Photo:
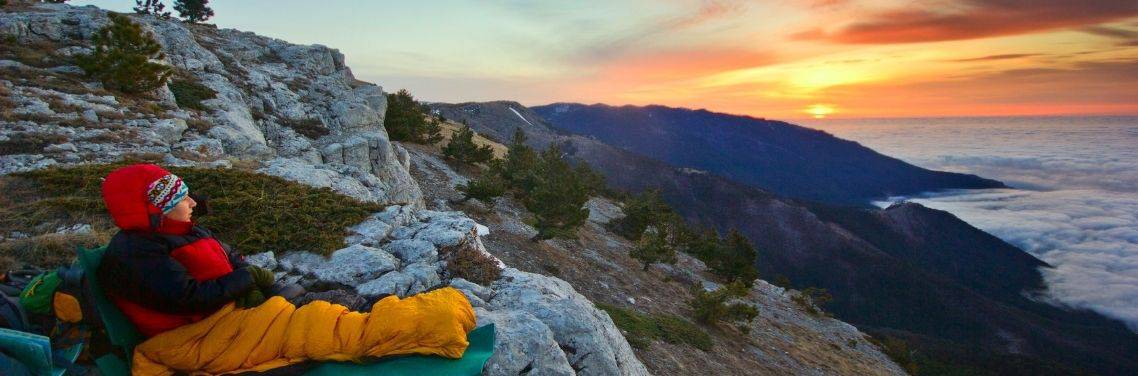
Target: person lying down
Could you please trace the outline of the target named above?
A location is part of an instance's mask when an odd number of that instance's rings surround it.
[[[276,283],[273,272],[247,263],[230,246],[215,239],[211,232],[194,221],[193,212],[198,203],[183,180],[155,164],[136,164],[114,170],[103,180],[102,193],[107,209],[120,231],[112,237],[96,275],[111,300],[147,339],[135,349],[131,367],[134,375],[162,375],[178,373],[200,373],[219,374],[269,370],[308,361],[361,361],[382,356],[418,354],[460,358],[468,345],[466,335],[474,328],[476,320],[471,304],[460,291],[447,287],[402,299],[392,295],[374,302],[369,312],[354,312],[341,305],[318,300],[298,307],[285,299],[291,289]]]

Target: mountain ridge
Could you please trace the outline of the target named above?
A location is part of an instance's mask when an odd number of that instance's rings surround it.
[[[595,137],[608,144],[680,167],[689,167],[716,173],[724,177],[790,197],[839,204],[865,204],[874,199],[946,189],[973,188],[1002,188],[1007,186],[1001,182],[974,175],[928,170],[876,152],[855,142],[838,138],[824,131],[764,118],[658,105],[636,106],[585,105],[572,103],[557,103],[534,107],[534,111],[555,127],[572,133]]]
[[[537,112],[514,102],[431,104],[431,108],[448,118],[468,122],[476,131],[505,139],[518,127],[526,131],[530,145],[539,148],[555,144],[572,157],[585,162],[605,175],[612,187],[633,192],[655,189],[688,221],[724,231],[735,227],[752,239],[758,251],[757,269],[764,278],[785,276],[797,287],[813,286],[826,288],[835,296],[829,307],[835,315],[875,334],[908,338],[923,352],[965,362],[961,367],[994,370],[992,374],[1070,374],[1086,367],[1108,375],[1138,370],[1138,363],[1124,355],[1130,350],[1138,351],[1138,337],[1127,330],[1122,323],[1088,311],[1068,310],[1033,301],[1022,294],[1037,294],[1043,283],[1038,267],[1048,267],[1041,260],[947,213],[910,203],[884,209],[790,198],[717,175],[670,164],[606,144],[598,139],[552,128]],[[951,229],[960,239],[936,237],[921,241],[942,227]],[[969,255],[990,254],[995,266],[973,261]],[[512,111],[518,111],[536,126],[523,127]]]

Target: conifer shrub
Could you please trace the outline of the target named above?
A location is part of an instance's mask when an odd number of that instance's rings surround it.
[[[387,94],[388,103],[385,115],[384,125],[391,139],[395,141],[404,141],[425,144],[436,144],[442,140],[440,120],[429,116],[422,105],[416,101],[412,95],[404,89],[394,93]]]
[[[749,321],[758,315],[756,307],[741,303],[728,303],[730,300],[746,296],[749,287],[740,281],[736,281],[709,292],[698,286],[692,287],[693,298],[688,302],[693,312],[693,317],[699,322],[706,324],[713,324],[723,321]]]
[[[206,86],[199,83],[190,76],[185,78],[178,78],[171,81],[168,86],[175,98],[176,103],[182,108],[203,111],[207,109],[200,103],[204,100],[214,99],[216,96],[216,91]]]
[[[93,38],[94,51],[90,54],[77,57],[77,63],[90,76],[100,80],[109,89],[134,94],[152,91],[164,85],[172,73],[172,69],[168,66],[150,61],[162,59],[161,45],[150,35],[144,32],[141,26],[131,21],[127,16],[109,13],[111,23],[96,32]]]
[[[538,239],[545,239],[555,237],[572,237],[579,226],[587,220],[589,211],[583,207],[585,203],[596,188],[588,186],[579,171],[562,158],[560,149],[556,146],[551,146],[541,153],[541,162],[536,173],[537,179],[532,190],[528,192],[523,201],[527,209],[534,213],[537,220]]]
[[[248,254],[268,251],[285,252],[299,250],[328,254],[343,247],[348,228],[366,219],[368,215],[383,209],[379,204],[360,202],[326,188],[315,188],[276,177],[237,168],[223,169],[173,167],[167,169],[185,180],[192,193],[200,193],[209,195],[210,214],[194,219],[213,231],[219,239],[232,245],[240,252]],[[93,164],[61,168],[56,167],[0,177],[0,186],[5,194],[0,196],[0,233],[7,234],[17,231],[34,236],[53,233],[57,227],[81,223],[90,224],[95,233],[112,233],[116,231],[103,203],[101,195],[101,179],[114,169],[139,161]],[[76,244],[54,247],[70,257]],[[34,263],[38,261],[17,256],[19,262]],[[36,258],[44,258],[41,252]]]
[[[661,263],[674,264],[677,260],[675,248],[669,243],[665,234],[653,228],[649,228],[639,240],[633,250],[630,251],[630,256],[640,261],[643,265],[643,270],[647,270],[652,263]]]
[[[501,171],[502,162],[499,160],[493,160],[489,169],[477,178],[470,180],[467,184],[459,185],[457,189],[465,195],[464,200],[472,198],[487,202],[494,198],[504,194],[508,188],[507,183],[503,177]]]
[[[492,147],[489,145],[478,146],[473,142],[474,132],[468,125],[465,125],[453,134],[448,142],[442,149],[444,155],[455,159],[461,162],[470,164],[481,163],[485,163],[491,160],[494,156]]]
[[[575,236],[577,228],[587,220],[589,212],[584,206],[585,202],[603,186],[603,179],[583,162],[573,165],[563,158],[559,146],[552,145],[540,154],[525,144],[525,133],[519,129],[515,133],[505,159],[501,161],[492,161],[488,170],[476,180],[457,188],[467,196],[484,200],[498,196],[508,191],[518,197],[529,211],[533,213],[536,220],[533,224],[539,231],[534,240]]]
[[[828,316],[828,314],[821,309],[832,299],[832,296],[826,289],[814,287],[809,287],[792,295],[791,299],[805,311],[810,314],[816,316]]]

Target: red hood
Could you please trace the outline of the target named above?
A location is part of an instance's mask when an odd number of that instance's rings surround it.
[[[102,184],[102,193],[105,204],[116,225],[123,230],[141,230],[150,231],[156,229],[162,216],[161,209],[148,201],[146,191],[149,184],[170,172],[156,165],[150,164],[136,164],[130,166],[119,168],[107,175]]]

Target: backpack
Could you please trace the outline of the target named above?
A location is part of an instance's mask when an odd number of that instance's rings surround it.
[[[84,321],[84,317],[95,317],[83,311],[88,304],[83,304],[84,292],[83,268],[76,266],[65,266],[49,272],[36,269],[7,272],[0,276],[0,328],[9,329],[0,333],[0,358],[0,369],[6,373],[21,374],[20,367],[27,369],[28,374],[60,373],[64,370],[71,374],[80,375],[85,373],[85,369],[75,366],[74,362],[90,339],[89,323]],[[20,348],[42,349],[31,353],[18,353]]]

